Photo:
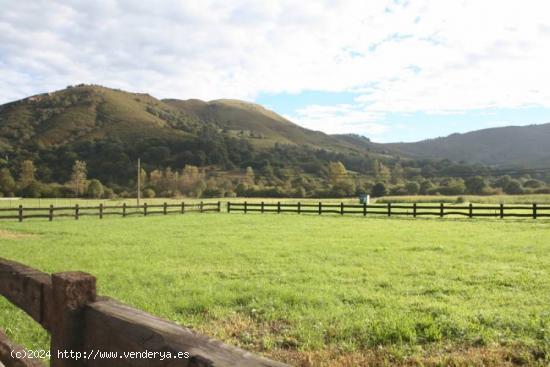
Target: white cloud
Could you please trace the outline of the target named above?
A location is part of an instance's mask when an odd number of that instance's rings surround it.
[[[389,1],[251,1],[187,1],[169,0],[152,3],[136,1],[0,1],[0,103],[82,82],[96,83],[136,91],[148,92],[158,97],[213,99],[223,97],[252,99],[261,92],[277,93],[282,92],[295,93],[306,90],[339,92],[353,90],[363,93],[354,106],[334,106],[334,110],[324,110],[318,106],[307,107],[290,116],[306,126],[332,132],[349,132],[358,126],[373,133],[382,131],[383,126],[376,124],[376,117],[388,112],[412,112],[451,113],[473,109],[522,107],[529,105],[550,107],[550,74],[547,69],[550,64],[550,26],[546,15],[550,13],[550,4],[545,0],[506,1],[490,0],[422,0],[405,2]]]

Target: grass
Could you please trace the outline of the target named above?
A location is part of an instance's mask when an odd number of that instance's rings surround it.
[[[0,222],[0,255],[48,272],[82,270],[97,275],[99,292],[139,308],[239,346],[297,365],[447,365],[546,365],[550,360],[550,223],[542,221],[383,219],[352,217],[301,215],[186,214],[170,216],[74,220],[13,222]],[[0,323],[12,339],[30,348],[45,348],[48,344],[47,335],[24,314],[3,300],[0,304]]]
[[[447,203],[456,203],[457,201],[468,202],[483,204],[530,204],[534,203],[541,204],[550,204],[550,194],[532,194],[530,195],[489,195],[485,196],[475,195],[448,196],[434,195],[402,196],[390,196],[379,198],[375,202],[384,203],[390,202],[395,203],[438,203],[442,202]]]

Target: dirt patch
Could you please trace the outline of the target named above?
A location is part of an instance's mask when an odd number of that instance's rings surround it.
[[[454,347],[450,349],[437,349],[426,351],[415,356],[400,356],[383,348],[357,352],[320,351],[306,352],[286,350],[274,350],[263,354],[271,358],[288,363],[294,366],[305,367],[347,367],[390,366],[411,367],[415,366],[430,367],[448,366],[459,367],[468,367],[472,366],[487,367],[545,366],[547,362],[547,358],[542,351],[533,350],[520,346],[513,347],[507,346],[494,346],[490,347]]]
[[[208,324],[198,328],[200,332],[253,352],[259,353],[269,358],[299,367],[348,367],[387,366],[410,367],[416,366],[429,367],[438,367],[442,366],[463,367],[477,366],[485,367],[547,366],[550,357],[543,349],[528,347],[524,345],[491,345],[482,347],[463,345],[429,345],[416,347],[407,352],[389,347],[381,347],[355,351],[347,351],[335,349],[328,349],[313,351],[299,350],[298,343],[292,338],[284,336],[289,328],[288,323],[283,320],[279,320],[267,322],[257,322],[250,316],[237,313],[223,320],[213,320]],[[266,336],[271,342],[266,345],[265,341]]]
[[[0,230],[0,239],[26,239],[36,237],[35,235],[31,234],[17,232],[5,230]]]

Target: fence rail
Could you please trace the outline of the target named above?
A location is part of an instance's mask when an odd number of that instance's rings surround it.
[[[232,366],[253,367],[286,367],[283,363],[275,362],[240,349],[206,337],[195,332],[120,303],[112,299],[96,295],[96,279],[89,274],[81,272],[70,272],[47,274],[15,262],[0,258],[0,294],[25,312],[51,334],[51,367],[132,367],[149,366],[228,367]],[[39,360],[27,357],[22,347],[14,345],[0,329],[0,366],[13,367],[45,367]],[[100,353],[118,353],[118,358],[105,358]],[[171,354],[171,358],[160,359],[158,353]],[[157,353],[156,359],[151,357],[151,353]]]
[[[353,214],[367,216],[371,215],[396,216],[409,216],[413,217],[424,216],[434,216],[442,218],[448,216],[462,216],[470,218],[479,217],[491,217],[500,218],[511,217],[535,219],[539,218],[550,217],[550,205],[539,205],[535,203],[530,205],[513,205],[507,206],[503,204],[495,205],[446,205],[442,202],[438,205],[400,204],[355,204],[335,203],[325,203],[319,202],[314,204],[310,203],[283,203],[279,202],[275,203],[257,202],[251,203],[245,202],[227,202],[227,212],[260,213],[301,213],[319,214]]]
[[[283,202],[226,202],[226,212],[263,213],[332,214],[345,214],[369,216],[374,215],[391,217],[396,216],[424,217],[431,216],[443,218],[448,216],[505,218],[509,217],[538,219],[546,217],[550,218],[550,205],[540,205],[535,203],[528,205],[493,205],[452,205],[441,203],[437,205],[431,204],[394,204],[390,203],[382,204],[358,204],[311,202],[299,202],[293,203]],[[136,215],[148,216],[153,215],[184,214],[190,212],[222,212],[222,202],[212,202],[164,204],[118,205],[78,206],[80,205],[57,207],[52,206],[42,208],[32,207],[0,208],[0,220],[7,219],[22,221],[33,218],[42,218],[51,221],[57,218],[67,217],[77,219],[86,216],[95,216],[101,219],[106,216],[120,216],[124,217]]]
[[[52,221],[56,218],[63,217],[71,217],[78,219],[83,216],[96,216],[101,219],[105,216],[115,215],[124,217],[132,215],[141,215],[145,216],[159,214],[165,215],[170,214],[184,214],[187,212],[221,212],[221,202],[212,202],[188,203],[183,202],[175,204],[170,204],[166,203],[153,205],[145,203],[141,205],[128,205],[125,203],[121,205],[106,205],[100,204],[97,206],[78,206],[80,205],[56,207],[52,205],[43,208],[18,206],[14,208],[0,208],[0,220],[5,219],[16,219],[21,222],[26,219],[37,218],[44,218]]]

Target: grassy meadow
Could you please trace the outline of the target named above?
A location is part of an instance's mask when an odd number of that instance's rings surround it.
[[[284,214],[197,214],[146,217],[46,221],[0,222],[0,256],[21,262],[47,272],[82,270],[97,276],[99,293],[252,351],[299,366],[436,365],[547,365],[550,360],[550,223],[546,221],[518,220],[514,221],[445,219],[394,219]],[[48,347],[48,337],[31,319],[4,300],[0,300],[0,325],[13,340],[31,348]]]

